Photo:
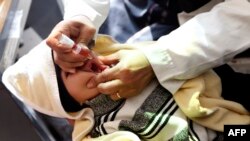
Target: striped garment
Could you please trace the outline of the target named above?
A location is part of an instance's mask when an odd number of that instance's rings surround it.
[[[190,121],[179,108],[175,102],[171,93],[165,89],[154,80],[141,94],[135,97],[127,99],[128,100],[113,101],[107,96],[103,94],[87,102],[91,107],[94,111],[95,115],[95,125],[93,129],[90,134],[93,137],[97,137],[111,133],[120,130],[130,131],[134,133],[139,136],[142,140],[163,141],[170,140],[181,141],[192,140],[196,141],[199,140],[203,141],[214,140],[220,140],[222,136],[213,131],[209,130]]]

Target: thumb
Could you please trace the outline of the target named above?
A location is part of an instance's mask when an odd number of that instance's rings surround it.
[[[119,65],[115,65],[114,67],[108,68],[103,71],[96,76],[92,77],[87,83],[87,87],[90,88],[88,89],[96,87],[98,84],[108,82],[106,81],[110,81],[119,77],[117,77],[119,73]]]
[[[89,47],[89,45],[92,45],[94,36],[95,34],[95,29],[91,27],[87,27],[87,26],[84,28],[80,29],[80,31],[79,35],[76,40],[76,43],[81,43]]]
[[[98,57],[103,64],[111,66],[118,63],[120,59],[119,55],[117,53],[113,53],[113,54],[105,56],[100,56]]]

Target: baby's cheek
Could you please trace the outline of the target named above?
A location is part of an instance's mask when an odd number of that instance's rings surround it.
[[[99,93],[97,89],[98,88],[93,89],[89,89],[83,88],[81,92],[81,99],[87,101],[85,100],[89,100],[93,98],[94,98],[99,95]]]

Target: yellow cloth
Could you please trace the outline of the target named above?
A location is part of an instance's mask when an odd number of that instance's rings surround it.
[[[213,71],[209,71],[193,79],[186,81],[178,91],[174,94],[174,98],[176,102],[184,113],[187,116],[195,122],[201,124],[201,125],[217,131],[224,131],[224,125],[229,124],[250,124],[250,114],[241,104],[231,101],[226,100],[221,97],[221,83],[219,78]]]
[[[92,129],[93,128],[92,123],[90,120],[86,119],[84,120],[75,120],[74,125],[74,129],[72,133],[72,140],[75,141],[82,141]]]

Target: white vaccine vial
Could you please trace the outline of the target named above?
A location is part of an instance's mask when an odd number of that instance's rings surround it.
[[[92,54],[90,50],[84,49],[83,48],[81,44],[75,44],[75,42],[67,36],[63,34],[62,34],[59,39],[59,42],[62,44],[64,44],[71,48],[73,48],[71,49],[75,52],[74,53],[83,55],[84,56],[88,58],[88,59],[92,59],[94,57],[90,55]]]

